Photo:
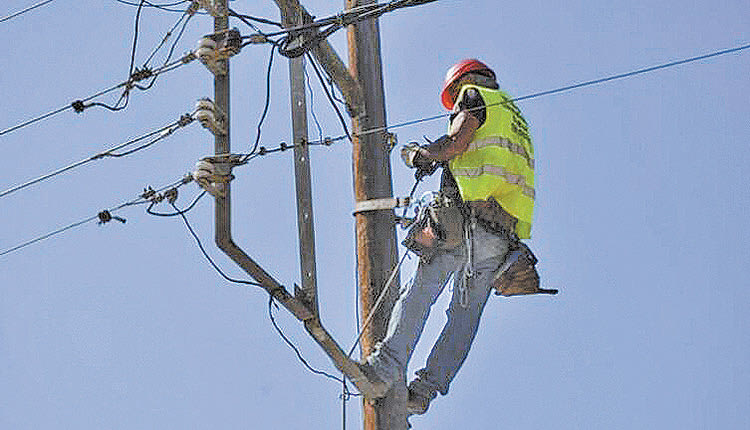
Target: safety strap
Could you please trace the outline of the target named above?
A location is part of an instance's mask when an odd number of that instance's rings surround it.
[[[384,198],[360,201],[356,203],[353,215],[355,215],[364,212],[379,210],[390,210],[396,208],[409,206],[411,198],[407,197],[390,197],[388,198]]]

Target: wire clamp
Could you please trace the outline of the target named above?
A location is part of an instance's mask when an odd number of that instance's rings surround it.
[[[214,102],[208,98],[202,98],[197,101],[195,107],[194,119],[198,120],[202,126],[210,131],[216,136],[222,135],[226,135],[227,131],[226,120],[226,116]]]
[[[126,223],[126,219],[123,218],[118,216],[113,216],[108,210],[104,210],[104,211],[98,213],[99,220],[98,224],[101,225],[109,222],[112,220],[116,220],[124,224]]]
[[[385,135],[386,149],[388,153],[392,152],[392,151],[398,144],[398,137],[396,133],[389,132],[385,132]]]

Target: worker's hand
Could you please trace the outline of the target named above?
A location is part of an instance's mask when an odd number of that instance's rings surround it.
[[[430,167],[433,163],[433,161],[424,156],[421,152],[421,148],[417,142],[411,142],[408,144],[403,146],[401,150],[401,157],[406,166],[410,168],[425,169]]]

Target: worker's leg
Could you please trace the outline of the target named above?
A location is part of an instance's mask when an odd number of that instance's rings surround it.
[[[393,381],[404,371],[423,329],[431,307],[439,296],[452,272],[460,268],[463,260],[463,253],[460,249],[457,253],[441,253],[434,256],[429,263],[420,262],[414,278],[403,286],[391,314],[386,335],[383,341],[378,343],[366,361],[370,364],[378,376],[385,381]]]
[[[477,331],[481,315],[492,288],[491,283],[509,248],[509,242],[503,238],[488,232],[481,227],[477,227],[474,233],[474,259],[473,276],[469,279],[465,294],[460,287],[461,274],[457,273],[451,302],[447,312],[448,319],[428,358],[426,367],[417,372],[418,378],[410,384],[409,390],[428,399],[433,399],[436,393],[447,394],[450,384],[466,358]]]

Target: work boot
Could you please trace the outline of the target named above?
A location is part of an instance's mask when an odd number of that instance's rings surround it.
[[[385,396],[385,395],[390,389],[393,383],[393,380],[387,381],[379,376],[372,365],[365,361],[356,364],[367,379],[367,381],[353,381],[357,387],[362,393],[364,396],[370,399],[377,399]]]
[[[407,409],[408,415],[422,415],[426,413],[429,407],[430,402],[436,397],[436,393],[432,393],[431,395],[425,395],[415,390],[410,387],[408,391]]]

